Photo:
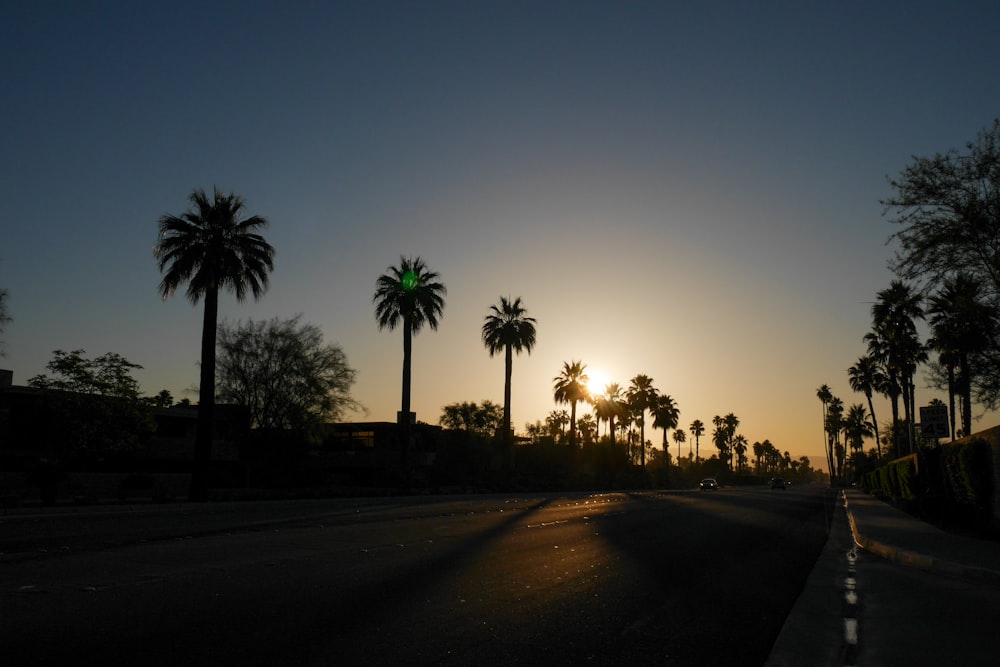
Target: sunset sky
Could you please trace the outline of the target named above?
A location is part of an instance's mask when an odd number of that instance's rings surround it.
[[[256,304],[221,297],[220,320],[302,316],[342,347],[359,376],[353,392],[374,420],[393,420],[399,407],[403,336],[376,328],[372,299],[376,278],[403,255],[421,256],[449,288],[441,327],[414,338],[413,407],[421,421],[437,423],[445,403],[503,399],[503,358],[490,358],[479,337],[483,318],[501,296],[521,297],[538,328],[537,347],[514,361],[512,413],[517,430],[553,411],[552,382],[564,361],[583,360],[591,373],[622,384],[641,372],[679,404],[681,425],[733,412],[741,419],[740,433],[823,465],[821,409],[815,390],[826,382],[847,406],[865,400],[848,387],[846,370],[862,354],[874,295],[890,283],[891,226],[879,202],[911,157],[961,147],[1000,115],[1000,4],[993,2],[357,2],[13,2],[0,4],[0,134],[0,287],[8,288],[10,315],[0,367],[13,370],[16,385],[43,371],[54,349],[116,352],[145,367],[136,374],[144,391],[196,399],[202,311],[179,294],[163,302],[153,252],[160,215],[184,212],[192,188],[234,190],[272,224],[266,234],[277,254],[269,292]],[[919,377],[917,402],[925,405],[933,396]],[[989,413],[978,426],[998,423]]]

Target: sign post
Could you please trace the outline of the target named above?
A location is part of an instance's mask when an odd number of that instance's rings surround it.
[[[939,439],[950,437],[949,411],[947,405],[931,405],[920,407],[921,430],[923,437]]]

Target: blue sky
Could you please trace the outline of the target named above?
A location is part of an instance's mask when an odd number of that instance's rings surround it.
[[[354,393],[375,420],[392,420],[399,405],[402,336],[377,330],[371,300],[376,278],[402,255],[421,255],[449,287],[440,330],[415,338],[413,392],[417,418],[436,424],[443,404],[503,398],[503,359],[489,357],[479,338],[482,319],[501,295],[520,296],[538,323],[538,347],[514,360],[513,419],[518,430],[553,410],[552,379],[570,359],[623,386],[641,372],[677,401],[683,425],[733,411],[750,443],[768,438],[781,450],[822,463],[821,409],[815,390],[826,382],[847,405],[864,400],[847,386],[846,369],[863,353],[871,300],[890,282],[891,232],[879,202],[910,157],[961,147],[1000,114],[1000,55],[995,38],[1000,6],[993,2],[693,3],[544,2],[146,3],[7,2],[0,6],[0,124],[4,156],[0,170],[0,284],[11,292],[2,366],[14,370],[16,384],[42,372],[54,349],[119,352],[145,368],[137,374],[144,390],[195,398],[201,313],[180,295],[162,302],[153,251],[158,216],[185,211],[191,189],[218,187],[244,195],[250,212],[270,219],[268,238],[278,251],[270,291],[256,304],[223,297],[220,315],[230,321],[302,315],[342,347],[359,374]]]

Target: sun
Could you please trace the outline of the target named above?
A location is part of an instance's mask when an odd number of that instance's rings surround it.
[[[588,367],[585,371],[588,377],[587,386],[588,391],[591,396],[599,396],[605,394],[605,389],[612,381],[607,373],[600,368]]]

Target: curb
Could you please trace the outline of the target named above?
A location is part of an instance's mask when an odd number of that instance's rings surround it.
[[[898,548],[861,535],[853,514],[850,509],[846,494],[842,490],[841,494],[855,543],[863,549],[890,561],[931,573],[975,583],[984,583],[1000,587],[1000,571],[982,567],[962,564],[916,552]]]

